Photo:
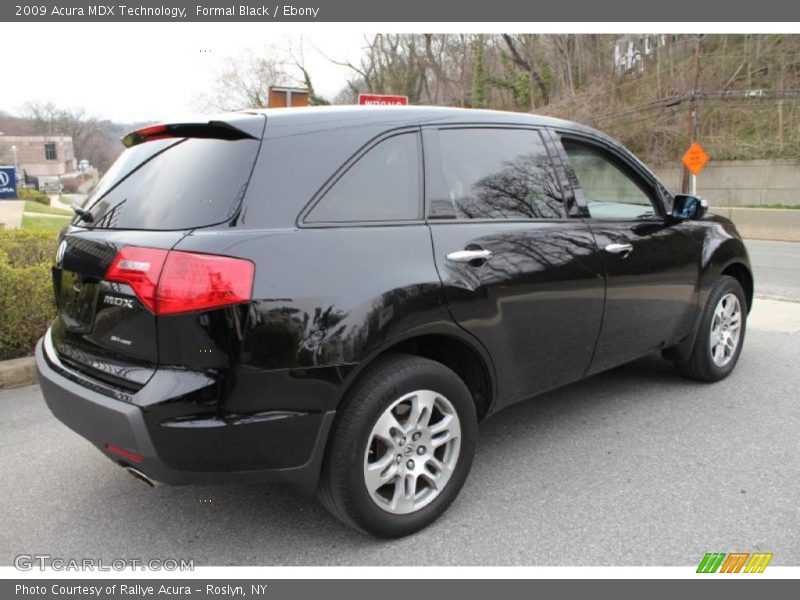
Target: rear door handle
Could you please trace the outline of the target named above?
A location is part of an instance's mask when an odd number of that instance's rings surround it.
[[[629,243],[613,243],[605,246],[605,251],[610,253],[615,254],[623,255],[623,259],[625,257],[633,251],[633,245]]]
[[[476,260],[480,260],[484,261],[489,259],[492,255],[491,251],[484,249],[477,250],[464,250],[452,252],[445,257],[452,262],[464,263],[468,263]]]

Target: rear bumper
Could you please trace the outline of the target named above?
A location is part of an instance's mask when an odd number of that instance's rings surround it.
[[[285,482],[311,494],[316,488],[328,433],[335,413],[331,411],[313,414],[279,415],[250,422],[217,420],[200,422],[195,428],[190,420],[185,427],[164,426],[152,417],[159,407],[172,405],[180,385],[164,386],[164,380],[151,382],[133,395],[120,393],[116,399],[102,384],[89,381],[60,362],[49,340],[49,330],[36,346],[35,357],[40,386],[47,406],[60,421],[91,442],[115,463],[138,470],[154,481],[170,484],[245,482]],[[140,457],[125,458],[109,451],[107,445],[115,446]],[[282,452],[278,449],[299,443],[308,446],[295,452]],[[244,464],[255,468],[237,469],[237,464]],[[302,456],[305,460],[298,465],[297,456]],[[160,398],[168,389],[171,394]],[[157,446],[168,451],[159,453]],[[264,455],[264,460],[252,459]]]

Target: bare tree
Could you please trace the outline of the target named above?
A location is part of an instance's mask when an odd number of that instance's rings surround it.
[[[800,129],[798,125],[800,77],[800,36],[782,34],[708,35],[699,82],[693,79],[692,61],[695,36],[686,35],[649,34],[601,35],[497,34],[377,34],[365,38],[361,58],[345,60],[327,57],[332,63],[346,67],[350,75],[333,103],[353,103],[360,92],[406,94],[413,104],[481,107],[510,110],[532,110],[597,126],[613,135],[652,163],[672,162],[685,150],[687,109],[692,90],[703,90],[694,100],[699,110],[698,135],[714,158],[744,158],[800,155]],[[217,107],[264,106],[268,84],[301,82],[312,90],[311,103],[325,102],[313,91],[312,76],[300,52],[285,64],[278,58],[247,59],[231,66],[220,80],[225,100]]]
[[[26,128],[32,135],[59,135],[71,137],[76,158],[89,160],[92,164],[102,167],[108,162],[107,147],[109,142],[106,128],[99,119],[89,114],[82,108],[67,109],[59,107],[51,102],[29,102],[23,106],[20,116],[26,124]]]
[[[231,110],[245,108],[265,108],[268,104],[270,87],[291,84],[293,80],[287,72],[286,63],[274,50],[269,50],[262,54],[247,50],[237,57],[228,57],[224,68],[219,76],[215,91],[201,100],[203,107],[218,110]]]
[[[425,92],[429,89],[427,75],[429,64],[427,60],[427,49],[425,36],[409,34],[378,34],[369,39],[359,62],[342,61],[329,57],[331,63],[348,68],[354,73],[347,85],[351,97],[361,92],[374,93],[391,93],[407,95],[411,103],[419,103],[423,98]]]
[[[512,36],[508,34],[502,34],[502,37],[508,48],[514,63],[521,68],[528,72],[530,77],[530,94],[531,110],[535,110],[536,106],[534,87],[538,87],[541,95],[543,104],[549,104],[550,100],[549,90],[542,76],[536,66],[536,62],[533,56],[533,52],[529,50],[527,56],[523,56]],[[528,39],[528,43],[523,47],[530,49],[532,45],[530,38],[533,36],[522,36]]]
[[[300,72],[302,77],[297,80],[308,90],[309,96],[309,105],[313,106],[326,105],[331,104],[328,100],[316,93],[309,70],[306,68],[304,51],[302,38],[300,39],[299,49],[291,51],[292,58],[294,65]]]

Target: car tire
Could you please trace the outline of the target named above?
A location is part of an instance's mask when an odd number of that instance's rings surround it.
[[[413,355],[395,354],[382,359],[364,374],[344,401],[336,420],[323,465],[318,493],[323,505],[344,523],[378,537],[395,538],[409,535],[426,527],[442,515],[459,493],[471,468],[477,436],[477,416],[472,396],[461,378],[441,363]]]
[[[748,307],[743,289],[735,278],[728,276],[721,276],[712,287],[702,317],[692,352],[688,361],[677,364],[678,371],[685,377],[704,382],[715,382],[723,379],[731,373],[737,362],[744,343]],[[732,330],[737,326],[734,346]]]

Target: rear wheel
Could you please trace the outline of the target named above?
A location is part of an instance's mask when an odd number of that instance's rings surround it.
[[[737,363],[742,347],[746,330],[747,304],[743,289],[737,280],[729,276],[721,276],[710,292],[692,353],[688,361],[677,365],[680,372],[687,377],[701,381],[710,382],[718,381],[728,376]]]
[[[379,537],[400,537],[422,529],[439,517],[457,496],[470,470],[476,441],[477,421],[475,407],[468,389],[455,373],[440,363],[416,356],[394,355],[382,361],[370,370],[347,398],[337,421],[321,477],[319,495],[326,508],[345,523]]]

